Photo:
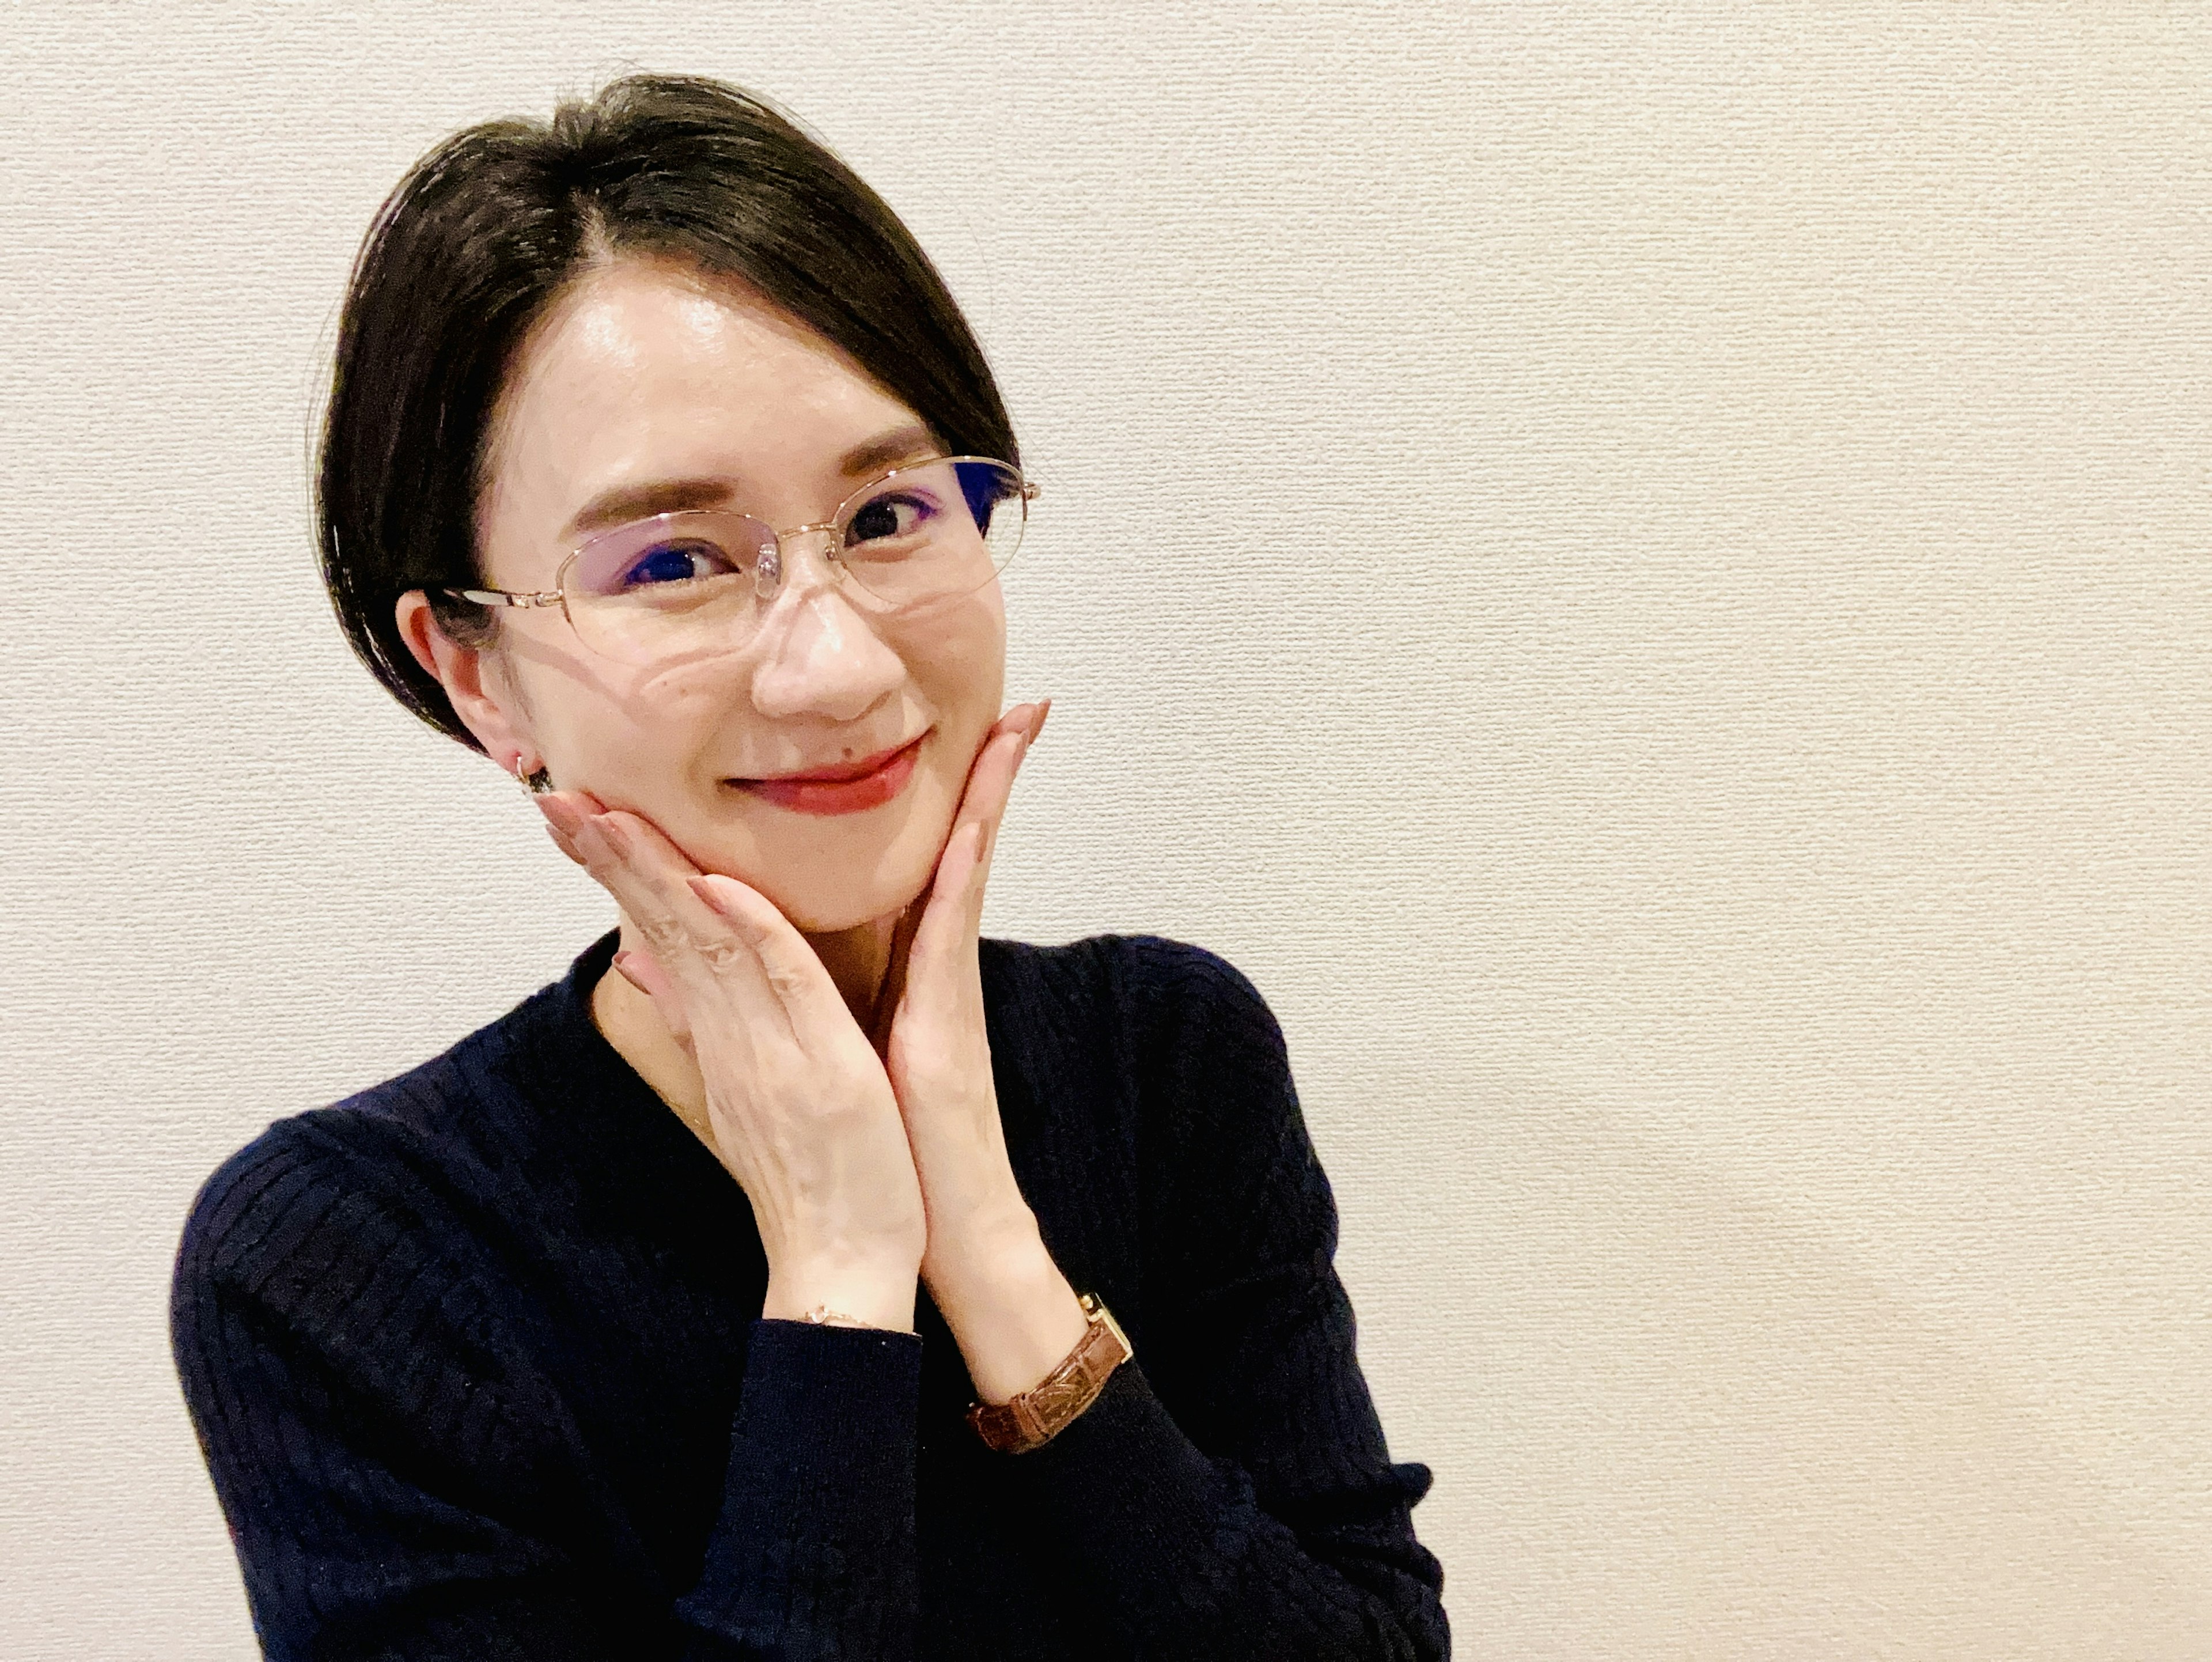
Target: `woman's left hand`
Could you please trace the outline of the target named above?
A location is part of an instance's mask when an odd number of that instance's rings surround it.
[[[984,1016],[978,938],[991,858],[1016,775],[1048,710],[1049,701],[1015,707],[996,722],[976,754],[930,886],[902,915],[870,1028],[905,1119],[929,1221],[929,1245],[923,1266],[925,1282],[988,1245],[984,1238],[1026,1217],[1027,1209],[1013,1178],[999,1112]]]

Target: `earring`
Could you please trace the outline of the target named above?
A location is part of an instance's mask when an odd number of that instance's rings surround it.
[[[550,770],[541,766],[534,771],[526,771],[522,754],[518,752],[514,766],[514,773],[518,782],[526,792],[533,795],[549,791],[552,788]]]

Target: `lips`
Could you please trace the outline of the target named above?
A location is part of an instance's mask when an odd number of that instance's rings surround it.
[[[815,770],[735,782],[744,784],[795,784],[809,782],[847,782],[861,779],[887,766],[894,758],[919,743],[919,737],[903,745],[850,764],[836,764]]]
[[[759,800],[794,812],[818,815],[853,813],[879,807],[896,798],[910,780],[925,734],[900,748],[837,767],[757,780],[734,780],[726,782]]]

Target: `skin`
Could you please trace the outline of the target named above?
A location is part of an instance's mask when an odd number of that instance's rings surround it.
[[[1001,707],[1006,633],[998,585],[925,612],[890,613],[854,594],[811,536],[789,539],[785,580],[756,639],[716,659],[655,668],[619,664],[586,650],[558,609],[503,610],[496,644],[475,650],[444,636],[419,590],[398,602],[401,635],[494,759],[548,770],[561,789],[538,799],[556,841],[621,907],[622,953],[593,992],[593,1019],[616,1049],[706,1142],[748,1194],[770,1269],[763,1316],[790,1320],[822,1304],[863,1324],[911,1331],[918,1281],[942,1312],[983,1399],[1000,1403],[1036,1385],[1084,1335],[1081,1305],[1046,1251],[1006,1155],[985,1032],[976,940],[990,857],[1013,780],[1047,706]],[[665,480],[703,481],[727,503],[781,528],[824,521],[884,461],[848,478],[840,460],[920,419],[831,344],[740,285],[675,263],[623,257],[587,271],[555,301],[523,344],[495,412],[477,527],[489,587],[550,590],[579,510],[607,489]],[[866,758],[925,734],[911,781],[892,802],[839,817],[801,815],[729,783]]]

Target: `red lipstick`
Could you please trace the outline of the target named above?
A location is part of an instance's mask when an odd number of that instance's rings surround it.
[[[764,779],[731,782],[756,797],[799,813],[822,816],[862,812],[890,801],[899,794],[910,779],[924,734],[897,749],[854,763]]]

